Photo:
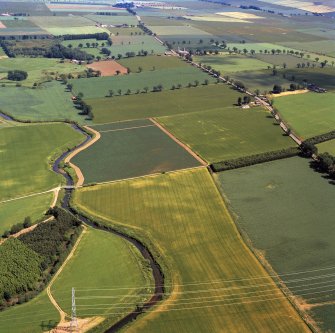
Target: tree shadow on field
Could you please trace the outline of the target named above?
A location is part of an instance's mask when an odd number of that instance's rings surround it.
[[[41,329],[45,332],[45,331],[49,331],[54,328],[57,327],[57,322],[53,320],[49,320],[48,322],[42,321],[40,325]]]

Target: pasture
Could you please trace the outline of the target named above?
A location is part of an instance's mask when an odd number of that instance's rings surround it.
[[[97,186],[83,188],[76,192],[75,199],[76,206],[91,215],[96,215],[107,223],[129,229],[148,244],[154,244],[168,270],[164,272],[173,284],[167,288],[167,298],[160,307],[135,321],[127,330],[131,332],[167,332],[218,332],[224,327],[229,332],[308,332],[307,328],[242,241],[219,193],[206,169],[194,169]],[[253,279],[261,279],[261,284],[255,284]]]
[[[282,43],[283,45],[308,52],[311,52],[330,56],[335,57],[335,40],[316,40],[318,41],[308,42],[290,42]]]
[[[201,37],[202,36],[206,36],[210,35],[210,34],[204,31],[194,27],[187,25],[184,25],[180,26],[149,26],[148,28],[152,30],[155,33],[160,36],[199,36],[200,39]]]
[[[254,58],[237,55],[233,55],[231,56],[227,55],[221,56],[223,55],[208,55],[204,56],[197,56],[193,58],[195,62],[204,64],[210,66],[216,70],[220,71],[223,76],[227,73],[258,70],[267,69],[270,64],[260,60]]]
[[[112,36],[113,45],[108,49],[112,52],[112,56],[118,57],[119,53],[122,57],[126,57],[127,52],[133,52],[137,54],[142,51],[146,51],[150,54],[162,54],[166,51],[166,47],[159,43],[153,36],[143,35],[132,36],[123,35]]]
[[[329,307],[322,303],[328,301],[333,302],[335,298],[334,292],[329,288],[334,272],[335,247],[334,242],[334,217],[335,209],[333,202],[335,187],[309,167],[309,161],[302,158],[295,157],[288,159],[275,161],[244,168],[222,172],[218,177],[223,191],[228,198],[239,225],[247,234],[256,249],[260,250],[262,254],[278,274],[313,270],[314,272],[291,276],[282,277],[285,283],[298,298],[304,308],[309,309],[308,303],[317,306],[311,310],[312,314],[317,314],[312,318],[321,325],[322,331],[333,330],[333,314],[328,311]],[[297,283],[289,282],[296,279]]]
[[[314,63],[314,59],[309,60],[307,59],[302,59],[299,57],[293,55],[287,54],[268,54],[260,53],[255,55],[256,58],[264,62],[278,66],[280,67],[278,68],[283,68],[285,63],[287,69],[288,68],[297,68],[297,64],[301,64],[304,63],[307,67],[307,63],[308,61],[311,65],[312,64]]]
[[[60,317],[58,312],[49,300],[46,291],[43,292],[27,303],[8,308],[4,311],[0,312],[0,331],[8,333],[42,333],[52,329],[59,321]]]
[[[50,81],[62,74],[69,74],[76,75],[85,71],[85,67],[69,62],[70,61],[61,62],[57,59],[41,58],[29,58],[27,57],[21,58],[12,58],[2,59],[0,62],[0,72],[1,84],[14,85],[18,82],[14,81],[6,80],[8,71],[13,70],[23,70],[28,73],[28,77],[26,80],[20,81],[20,85],[32,87],[34,83],[40,84],[45,82]]]
[[[50,206],[53,198],[53,193],[45,193],[47,194],[36,195],[38,196],[29,197],[17,200],[4,203],[0,203],[0,236],[5,231],[10,229],[12,225],[23,222],[25,217],[29,216],[33,223],[37,220],[43,217],[44,214]]]
[[[45,124],[41,125],[33,125],[3,128],[0,132],[1,152],[0,157],[2,168],[0,175],[0,201],[42,191],[49,190],[59,185],[65,179],[50,170],[50,165],[52,158],[57,157],[63,152],[81,142],[83,138],[81,134],[71,128],[71,126],[63,124]]]
[[[8,87],[0,89],[0,107],[3,111],[20,120],[45,121],[59,121],[68,119],[76,121],[80,123],[85,123],[85,117],[78,114],[80,111],[75,108],[71,99],[72,93],[65,91],[65,85],[64,85],[56,81],[44,84],[36,89],[32,89],[24,87]]]
[[[307,138],[328,132],[334,129],[335,123],[335,112],[334,108],[335,98],[335,92],[330,92],[321,94],[310,92],[306,94],[286,96],[275,98],[275,104],[278,109],[281,116],[288,125],[300,136],[304,138]]]
[[[187,63],[176,57],[152,55],[152,56],[143,57],[139,57],[123,58],[117,61],[124,67],[129,68],[131,72],[138,72],[140,67],[144,71],[150,71],[158,69],[166,69],[184,67],[184,68],[189,66]]]
[[[319,153],[323,153],[328,152],[330,154],[334,156],[335,154],[335,139],[334,139],[332,140],[331,140],[317,144],[318,151]]]
[[[143,92],[146,87],[149,92],[153,90],[154,86],[162,85],[162,90],[171,89],[172,85],[176,86],[180,83],[183,88],[190,83],[195,85],[195,81],[202,83],[206,80],[213,83],[214,79],[193,66],[168,69],[163,69],[152,71],[147,71],[139,73],[131,73],[131,74],[118,77],[98,77],[82,79],[74,79],[69,81],[73,84],[73,90],[75,94],[82,92],[84,96],[84,99],[101,98],[109,95],[109,91],[113,89],[114,95],[126,95],[129,88],[128,95],[131,94]]]
[[[227,73],[231,80],[232,79],[236,81],[241,81],[246,86],[249,91],[254,91],[258,89],[262,93],[266,94],[269,92],[271,92],[275,84],[279,84],[282,88],[289,89],[290,83],[294,83],[297,81],[290,81],[284,78],[279,71],[277,75],[273,76],[272,68],[271,69],[252,71],[238,72],[232,73]],[[291,76],[287,75],[287,77],[288,78]]]
[[[238,107],[224,107],[202,112],[194,112],[187,114],[176,115],[157,118],[160,123],[179,139],[207,161],[211,163],[226,160],[277,150],[294,146],[293,141],[283,134],[282,130],[274,122],[272,117],[264,109],[260,108],[242,109]]]
[[[227,106],[232,106],[241,95],[236,91],[225,85],[217,84],[219,85],[204,85],[194,88],[171,90],[164,90],[159,93],[152,93],[124,96],[109,98],[91,99],[86,101],[92,106],[95,117],[94,120],[95,123],[102,123],[135,119],[164,116],[188,113],[198,111],[204,112],[209,110]],[[160,102],[159,108],[157,105],[157,97]]]
[[[91,34],[107,32],[109,31],[105,28],[97,27],[94,25],[90,25],[88,26],[84,26],[64,27],[49,27],[45,29],[46,31],[55,36],[60,36],[70,34],[70,35]]]
[[[180,146],[169,137],[149,120],[140,120],[136,121],[130,121],[97,126],[93,128],[101,133],[101,138],[96,143],[80,153],[73,158],[72,162],[80,168],[85,178],[85,183],[100,182],[141,176],[154,173],[158,173],[197,166],[199,166],[199,162]]]
[[[318,67],[312,68],[308,68],[304,68],[288,69],[284,71],[287,77],[294,76],[296,81],[302,84],[305,79],[306,82],[315,84],[330,91],[335,91],[335,67],[326,67],[322,68]]]
[[[81,16],[75,16],[71,15],[73,16],[47,16],[43,17],[43,16],[30,17],[29,19],[37,25],[41,27],[42,29],[57,28],[64,28],[83,27],[91,25],[93,26],[94,25],[91,20]]]
[[[147,264],[135,246],[117,236],[110,233],[90,228],[84,234],[74,255],[67,264],[64,269],[56,280],[51,289],[52,294],[62,309],[67,313],[71,314],[71,299],[70,294],[72,286],[76,288],[76,295],[77,317],[92,317],[92,314],[97,313],[102,317],[106,313],[115,312],[119,314],[108,316],[108,321],[110,324],[134,309],[136,305],[146,301],[150,296],[153,291],[151,287],[153,283],[151,272]],[[101,290],[91,290],[96,288]],[[140,296],[144,294],[148,296]]]

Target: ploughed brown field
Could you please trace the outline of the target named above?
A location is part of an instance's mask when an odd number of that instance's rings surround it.
[[[103,61],[95,62],[86,66],[89,68],[92,68],[93,70],[97,70],[101,71],[101,76],[113,76],[118,74],[127,74],[127,68],[124,67],[115,61],[113,60],[106,60],[108,61]]]

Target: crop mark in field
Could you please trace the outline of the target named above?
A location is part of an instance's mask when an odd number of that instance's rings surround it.
[[[141,128],[152,127],[157,126],[155,125],[146,125],[142,126],[130,127],[126,128],[116,129],[109,130],[99,131],[101,133],[111,132],[120,131],[129,130]]]

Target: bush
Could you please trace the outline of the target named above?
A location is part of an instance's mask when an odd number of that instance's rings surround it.
[[[28,75],[28,73],[24,71],[20,70],[14,70],[12,71],[8,71],[7,79],[9,80],[16,81],[21,81],[27,79]]]

